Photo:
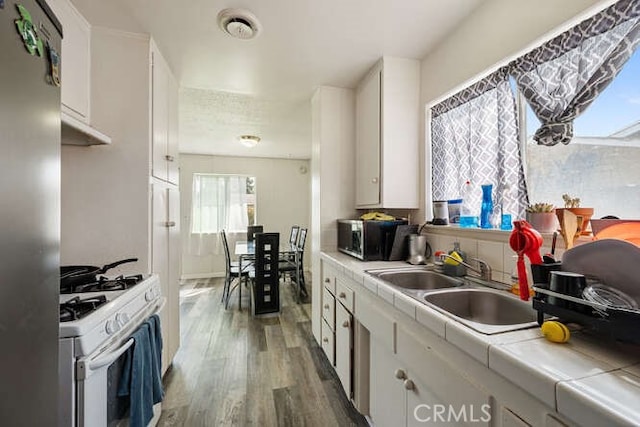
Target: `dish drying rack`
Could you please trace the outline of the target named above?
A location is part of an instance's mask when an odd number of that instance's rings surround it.
[[[610,339],[636,344],[640,344],[640,310],[623,308],[599,303],[552,291],[546,288],[534,286],[535,295],[533,299],[533,308],[537,310],[538,324],[543,325],[545,314],[554,316],[564,321],[580,324]],[[555,298],[557,302],[561,302],[571,307],[564,307],[548,302],[549,297]]]

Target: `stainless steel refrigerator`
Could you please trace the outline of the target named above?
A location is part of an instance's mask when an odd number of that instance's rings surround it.
[[[59,248],[60,232],[60,137],[61,133],[59,72],[62,28],[43,0],[0,0],[0,271],[0,424],[8,426],[46,426],[56,424],[58,408]]]

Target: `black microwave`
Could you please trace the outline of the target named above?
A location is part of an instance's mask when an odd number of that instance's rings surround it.
[[[390,221],[368,220],[356,220],[342,219],[338,221],[338,250],[352,256],[364,261],[388,260],[394,241],[396,229],[398,225],[404,225],[408,224],[408,220],[394,220]]]

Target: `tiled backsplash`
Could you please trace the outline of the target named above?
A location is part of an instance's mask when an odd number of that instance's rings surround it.
[[[454,247],[454,242],[459,242],[461,250],[466,253],[468,259],[473,258],[479,258],[488,263],[492,270],[492,280],[510,284],[510,276],[516,265],[517,256],[508,243],[510,232],[494,230],[472,230],[447,227],[427,226],[423,232],[427,237],[433,253],[440,251],[450,252]],[[542,256],[551,251],[552,234],[543,234],[544,242],[540,252]],[[563,252],[562,238],[558,236],[555,253],[556,259],[561,259]],[[525,257],[529,279],[529,283],[532,283],[528,259]],[[469,262],[474,266],[473,260]]]

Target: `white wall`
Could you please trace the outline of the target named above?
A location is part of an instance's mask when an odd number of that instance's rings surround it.
[[[224,253],[217,255],[210,254],[201,256],[189,254],[189,231],[192,197],[192,181],[194,173],[213,173],[250,175],[256,177],[256,222],[265,226],[265,231],[280,233],[281,239],[287,240],[292,225],[309,228],[311,197],[310,164],[309,160],[297,160],[215,156],[204,155],[180,154],[180,181],[183,253],[182,260],[182,277],[192,277],[218,275],[225,275]],[[312,234],[309,230],[305,250],[305,265],[310,265],[309,244]],[[300,167],[305,167],[307,172],[301,173]]]
[[[487,0],[480,5],[461,25],[421,62],[421,105],[426,106],[454,90],[458,90],[469,84],[471,79],[495,69],[497,65],[538,44],[553,33],[561,32],[563,25],[578,15],[592,13],[613,2],[609,0]],[[420,157],[422,161],[420,182],[424,184],[430,161],[422,151]],[[421,130],[422,140],[425,141],[425,119],[423,113]],[[421,192],[423,199],[421,213],[425,213],[425,188]],[[426,146],[421,145],[423,151]]]
[[[75,264],[102,265],[126,258],[137,257],[140,261],[109,271],[109,275],[121,273],[146,273],[151,271],[149,222],[150,208],[149,177],[150,171],[149,119],[149,37],[131,33],[122,33],[99,27],[92,27],[92,81],[91,118],[95,127],[112,137],[112,145],[83,147],[62,145],[61,244],[61,265]]]

